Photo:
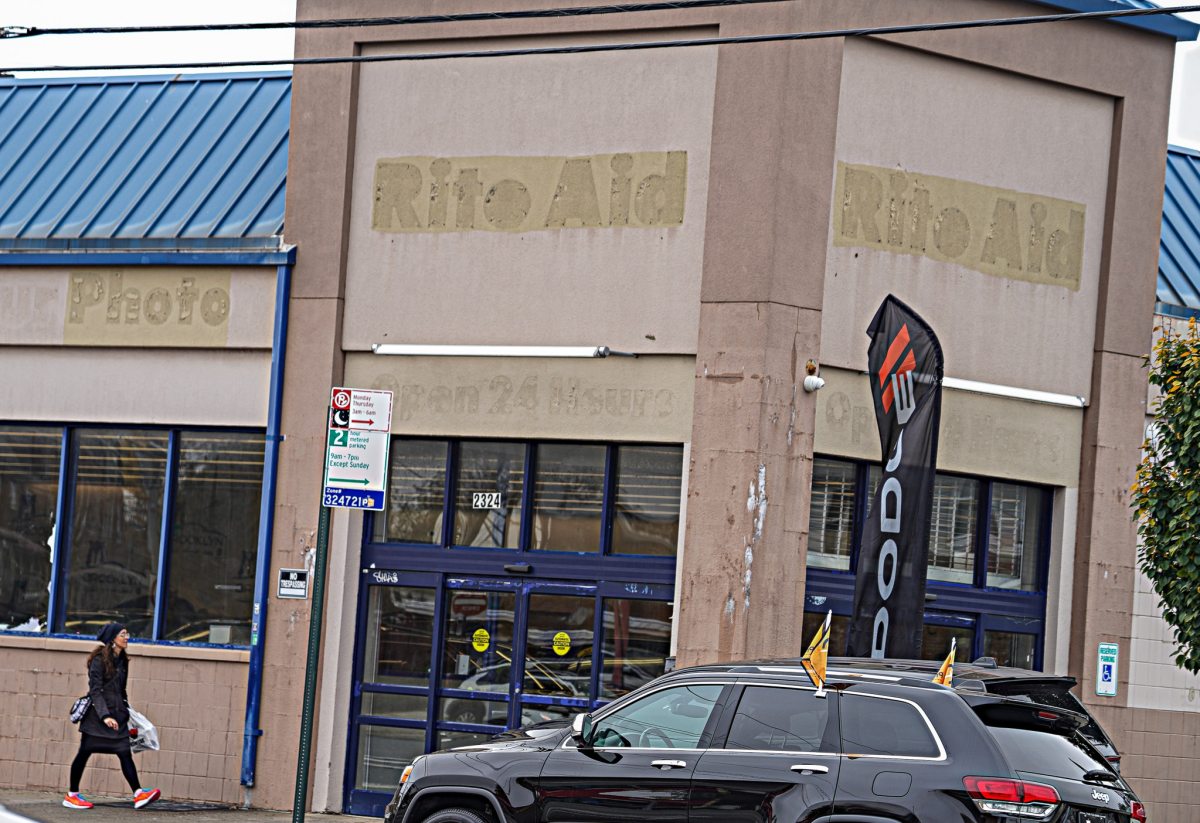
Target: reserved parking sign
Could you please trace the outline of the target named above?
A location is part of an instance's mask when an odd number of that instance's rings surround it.
[[[1119,646],[1115,643],[1100,643],[1098,650],[1098,666],[1096,682],[1096,695],[1101,696],[1115,697],[1117,693]]]

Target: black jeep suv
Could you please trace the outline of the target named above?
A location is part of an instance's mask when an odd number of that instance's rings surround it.
[[[883,672],[869,665],[831,666],[825,692],[815,691],[797,661],[762,661],[695,667],[668,674],[589,715],[578,715],[572,725],[546,724],[501,734],[488,743],[419,757],[407,770],[384,816],[387,823],[561,823],[580,821],[635,821],[643,823],[997,823],[1129,823],[1146,819],[1141,802],[1079,730],[1088,720],[1078,712],[988,693],[970,681],[956,689],[941,686],[907,671]]]

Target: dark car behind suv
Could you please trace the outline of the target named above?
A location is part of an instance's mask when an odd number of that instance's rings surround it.
[[[485,744],[421,756],[407,770],[385,814],[387,823],[566,823],[576,821],[636,821],[640,823],[995,823],[1044,820],[1053,823],[1128,823],[1146,820],[1141,802],[1080,732],[1088,718],[1070,710],[986,692],[970,679],[953,688],[932,684],[922,672],[880,671],[878,664],[830,664],[825,693],[813,689],[798,661],[760,661],[698,667],[670,673],[589,715],[578,715],[572,725],[551,724],[505,733]]]
[[[1075,677],[1049,674],[1025,669],[997,666],[993,658],[982,658],[972,663],[954,663],[954,678],[959,684],[974,680],[988,693],[1002,695],[1077,712],[1087,716],[1087,722],[1079,731],[1105,758],[1116,772],[1120,771],[1120,754],[1112,740],[1071,691],[1077,684]],[[879,661],[856,658],[829,658],[829,666],[835,668],[848,666],[877,669],[883,672],[902,671],[932,679],[939,666],[940,661],[890,659]]]

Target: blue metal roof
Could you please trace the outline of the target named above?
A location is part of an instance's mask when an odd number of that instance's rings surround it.
[[[1163,14],[1124,18],[1112,18],[1113,22],[1172,37],[1178,41],[1189,41],[1196,40],[1200,29],[1200,25],[1174,15]],[[1029,0],[1032,2],[1068,11],[1079,12],[1111,11],[1125,9],[1134,9],[1159,8],[1160,4],[1146,0]]]
[[[1200,311],[1200,151],[1170,145],[1167,158],[1157,291],[1158,310],[1162,313],[1189,316]]]
[[[263,72],[251,74],[228,74],[0,80],[0,250],[276,248],[282,235],[289,128],[291,79],[289,72]]]

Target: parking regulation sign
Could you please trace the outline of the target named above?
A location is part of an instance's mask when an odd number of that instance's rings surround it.
[[[322,505],[330,507],[383,510],[386,490],[392,406],[392,393],[388,391],[368,390],[334,387],[331,393],[327,434],[327,447],[324,476]]]
[[[1096,695],[1101,696],[1116,697],[1118,685],[1117,681],[1118,675],[1119,646],[1115,643],[1100,643],[1098,647],[1098,655],[1096,689]]]

